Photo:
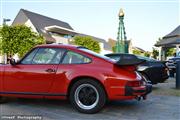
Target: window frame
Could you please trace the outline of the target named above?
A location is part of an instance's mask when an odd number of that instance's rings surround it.
[[[39,48],[34,48],[32,49],[28,52],[24,55],[26,56],[23,56],[21,60],[17,62],[17,64],[24,65],[32,65],[30,64],[22,64],[22,61],[30,54],[36,49],[37,49],[37,50],[33,57],[34,59],[34,57],[39,50]]]
[[[68,49],[60,48],[46,47],[38,47],[34,48],[27,53],[17,64],[20,65],[57,65],[61,64],[62,59],[63,59],[65,54],[67,50]],[[63,51],[64,53],[63,52],[61,59],[60,57],[59,63],[55,64],[50,63],[52,64],[32,64],[32,61],[31,63],[31,64],[22,64],[22,62],[27,56],[33,52],[33,50],[38,49],[34,55],[32,59],[33,60],[37,53],[38,53],[39,49],[42,49],[40,48],[44,49],[48,48],[49,49],[58,49]]]
[[[78,52],[70,50],[66,50],[61,60],[60,64],[63,65],[75,65],[84,64],[88,64],[92,63],[93,59],[92,61],[92,58],[88,57],[88,56]],[[62,63],[64,59],[68,52],[73,52],[77,54],[82,55],[84,57],[89,59],[90,61],[91,62],[81,63],[70,63],[72,64],[66,63]]]

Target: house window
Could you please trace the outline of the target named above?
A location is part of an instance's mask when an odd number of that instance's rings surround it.
[[[69,39],[73,37],[70,35],[64,35],[64,39],[65,38]]]

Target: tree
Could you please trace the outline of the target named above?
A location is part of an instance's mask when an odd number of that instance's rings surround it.
[[[98,42],[96,41],[91,37],[87,36],[82,36],[84,37],[80,36],[75,36],[74,39],[73,44],[85,47],[95,52],[99,53],[100,51],[100,46]]]
[[[144,53],[145,58],[146,57],[150,57],[150,55],[151,53],[147,51]]]
[[[165,52],[165,56],[167,57],[168,56],[173,56],[176,52],[177,51],[173,48],[167,48]]]
[[[133,49],[133,54],[137,55],[141,55],[141,51],[135,49],[134,51]]]
[[[0,32],[0,55],[2,54],[2,36]],[[1,31],[2,27],[1,25],[0,27],[0,31]]]
[[[21,57],[28,51],[34,47],[35,46],[39,44],[41,44],[45,43],[45,42],[44,38],[36,33],[31,31],[31,28],[28,27],[24,25],[10,26],[6,26],[6,25],[1,28],[3,29],[0,29],[0,36],[2,37],[1,44],[1,48],[0,48],[2,52],[7,54],[8,56],[11,55],[17,54]]]
[[[153,58],[157,59],[157,56],[159,56],[159,51],[157,49],[153,48],[152,54]]]
[[[116,46],[113,46],[112,49],[113,53],[117,52],[116,51]]]

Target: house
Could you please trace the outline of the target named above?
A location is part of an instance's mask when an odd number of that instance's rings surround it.
[[[159,59],[162,60],[166,60],[165,52],[167,48],[175,48],[176,46],[176,56],[180,56],[180,25],[178,25],[175,29],[168,34],[163,37],[162,40],[158,41],[155,45],[157,47],[159,47]]]
[[[105,40],[100,38],[85,34],[76,32],[70,25],[69,23],[52,18],[42,15],[26,10],[22,9],[20,9],[19,13],[18,13],[13,22],[12,25],[25,25],[29,27],[31,27],[32,31],[33,31],[44,36],[45,39],[47,44],[52,43],[57,43],[70,44],[70,41],[76,36],[89,36],[93,38],[97,41],[99,42],[101,49],[101,54],[112,52],[112,49]]]

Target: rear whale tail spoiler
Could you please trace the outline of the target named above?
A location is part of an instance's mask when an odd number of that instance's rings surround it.
[[[135,55],[130,54],[126,55],[128,54],[124,55],[114,64],[121,66],[136,66],[145,62],[147,61],[145,60],[143,60],[136,57]]]

